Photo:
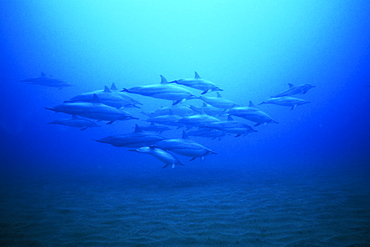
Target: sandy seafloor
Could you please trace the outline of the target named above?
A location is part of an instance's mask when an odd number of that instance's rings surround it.
[[[359,169],[302,169],[290,170],[286,168],[268,169],[247,169],[243,171],[224,168],[212,169],[209,164],[202,168],[192,169],[185,167],[158,169],[126,171],[122,169],[106,170],[102,168],[77,172],[50,169],[46,171],[12,172],[2,172],[0,184],[0,246],[370,246],[370,185],[369,172]]]

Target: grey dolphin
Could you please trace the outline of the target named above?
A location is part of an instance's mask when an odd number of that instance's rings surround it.
[[[211,91],[224,91],[218,87],[212,82],[201,78],[197,72],[195,72],[195,77],[193,78],[179,79],[171,82],[171,83],[175,83],[193,88],[198,89],[204,91],[200,94],[204,94]]]
[[[148,154],[153,156],[165,163],[165,166],[162,167],[165,168],[170,165],[171,165],[173,169],[176,165],[183,165],[175,156],[159,148],[146,146],[145,147],[141,147],[137,149],[133,150],[128,150],[130,151],[134,151],[140,153]]]
[[[141,129],[145,131],[149,131],[161,133],[164,131],[166,131],[170,130],[170,128],[166,126],[161,125],[157,125],[153,122],[150,122],[152,123],[148,126],[139,126],[140,128]]]
[[[73,115],[72,118],[66,119],[61,119],[50,122],[47,124],[56,124],[80,128],[80,130],[84,130],[90,127],[101,127],[93,121],[86,119],[80,118],[75,115]]]
[[[261,124],[265,125],[268,123],[278,123],[278,122],[274,120],[266,113],[256,108],[252,102],[250,100],[249,106],[247,107],[236,107],[229,109],[228,113],[235,116],[244,118],[257,123],[254,126],[262,125]]]
[[[109,136],[96,140],[97,142],[106,143],[110,144],[117,147],[126,147],[135,148],[152,145],[158,142],[159,141],[166,139],[165,138],[159,135],[152,132],[150,132],[142,131],[138,125],[136,125],[135,130],[134,132],[130,133]]]
[[[295,109],[298,105],[302,105],[304,104],[311,103],[302,99],[295,98],[286,96],[281,96],[283,97],[278,97],[270,98],[259,104],[274,104],[283,106],[287,106],[291,107],[291,110]]]
[[[201,96],[199,98],[208,104],[218,108],[227,109],[237,106],[239,105],[232,101],[221,97],[220,93],[218,91],[217,93],[217,97]]]
[[[224,135],[225,137],[226,133],[220,130],[211,128],[203,127],[199,127],[198,129],[189,131],[186,132],[188,136],[195,136],[209,138],[214,139],[218,138],[220,140]]]
[[[206,127],[215,129],[223,131],[229,133],[236,134],[235,138],[236,137],[238,137],[242,135],[245,135],[252,132],[258,132],[255,130],[250,126],[246,124],[236,121],[231,118],[231,116],[228,116],[228,120],[226,121],[213,122],[208,124],[204,125]]]
[[[203,126],[206,124],[208,124],[213,122],[217,122],[221,121],[217,118],[204,113],[200,114],[195,114],[190,116],[186,116],[178,120],[177,123],[178,123],[189,128],[195,126]]]
[[[169,151],[185,156],[193,157],[192,158],[191,160],[198,158],[204,159],[204,156],[211,154],[217,154],[210,149],[200,144],[190,140],[184,130],[183,133],[183,138],[181,139],[166,139],[158,142],[153,146]]]
[[[122,94],[122,93],[111,91],[106,85],[104,89],[105,90],[97,90],[92,92],[84,93],[81,94],[74,97],[67,101],[65,101],[65,103],[72,102],[94,102],[94,95],[97,95],[100,101],[100,103],[117,108],[126,107],[134,107],[139,108],[136,104],[142,105],[141,103],[135,100],[128,96]]]
[[[43,73],[41,73],[40,77],[28,78],[20,81],[23,82],[29,82],[29,84],[33,84],[45,86],[50,87],[55,87],[61,89],[65,87],[75,86],[66,82],[55,78],[50,75],[49,76]]]
[[[289,83],[288,82],[289,88],[289,89],[282,92],[272,97],[277,97],[288,96],[298,94],[304,94],[310,89],[314,88],[315,86],[308,84],[303,84],[295,86],[293,84]]]
[[[63,103],[52,108],[44,107],[47,109],[57,112],[62,112],[73,115],[76,115],[88,118],[100,120],[109,121],[108,124],[112,123],[119,120],[123,120],[138,119],[138,118],[131,116],[131,114],[127,112],[101,103],[98,97],[94,94],[94,102],[81,102]]]
[[[161,82],[160,84],[156,84],[134,87],[133,87],[129,89],[124,89],[120,92],[126,92],[155,98],[168,100],[172,100],[174,105],[184,101],[187,99],[191,99],[196,97],[190,92],[190,91],[182,87],[172,84],[168,83],[165,77],[161,75]]]

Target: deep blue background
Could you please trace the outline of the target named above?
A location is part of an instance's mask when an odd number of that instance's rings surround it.
[[[223,96],[245,106],[251,99],[256,104],[287,88],[287,83],[299,84],[308,83],[317,86],[303,96],[298,96],[313,103],[297,107],[293,112],[286,107],[266,105],[259,106],[280,123],[257,127],[258,132],[245,137],[235,138],[231,136],[218,141],[193,138],[216,151],[218,155],[208,156],[203,163],[181,158],[187,166],[177,168],[181,173],[201,167],[225,169],[272,169],[279,167],[284,169],[365,168],[370,164],[370,68],[369,63],[370,47],[370,4],[366,1],[140,1],[6,1],[0,2],[0,85],[1,95],[0,99],[1,173],[6,174],[32,174],[37,171],[77,173],[91,171],[104,172],[119,170],[127,172],[148,171],[172,172],[159,169],[163,165],[153,157],[132,153],[120,148],[91,141],[108,135],[132,132],[135,121],[120,122],[112,126],[103,124],[102,128],[94,128],[84,131],[45,124],[55,119],[69,116],[45,110],[45,106],[52,107],[80,93],[99,89],[114,82],[119,88],[158,83],[160,73],[170,80],[192,77],[195,70],[204,78],[212,81],[224,89]],[[76,85],[61,90],[22,83],[21,79],[38,76],[41,71]],[[135,98],[143,102],[146,110],[154,110],[153,106],[167,106],[169,102],[139,96]],[[166,137],[176,137],[181,135],[181,130],[169,133]]]

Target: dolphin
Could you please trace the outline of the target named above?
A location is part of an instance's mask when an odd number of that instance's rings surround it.
[[[208,104],[218,108],[227,109],[237,106],[239,105],[232,101],[221,97],[220,93],[218,91],[217,93],[217,97],[213,97],[203,96],[197,97],[202,100]]]
[[[201,78],[197,72],[195,72],[195,76],[194,78],[180,79],[170,82],[171,83],[175,83],[186,86],[191,88],[198,89],[204,91],[200,94],[204,94],[211,91],[224,91],[218,87],[212,82]]]
[[[290,95],[300,94],[304,94],[310,89],[314,88],[315,86],[308,84],[303,84],[296,86],[290,83],[288,83],[289,89],[282,92],[272,97],[292,96]]]
[[[60,89],[61,89],[65,87],[75,86],[66,82],[55,78],[50,75],[49,76],[45,74],[44,75],[43,71],[39,77],[29,78],[20,81],[23,82],[27,82],[30,84],[40,85],[45,86],[52,87],[56,87]]]
[[[171,100],[173,101],[173,105],[175,105],[186,100],[187,99],[192,99],[196,97],[188,90],[179,86],[172,84],[168,83],[165,77],[161,75],[161,82],[160,84],[156,84],[134,87],[133,87],[129,89],[124,88],[121,92],[126,92],[156,98],[160,99]]]
[[[150,122],[152,123],[148,126],[139,126],[140,128],[141,129],[145,131],[157,132],[161,134],[163,131],[167,131],[171,129],[170,128],[166,126],[157,125],[153,122]]]
[[[190,140],[184,130],[183,133],[182,139],[165,139],[154,144],[155,147],[160,148],[164,150],[173,152],[181,155],[186,156],[192,157],[191,161],[197,158],[205,159],[204,158],[204,156],[211,154],[217,154],[210,149],[200,144]]]
[[[278,122],[274,120],[266,113],[256,108],[252,102],[250,100],[249,106],[247,107],[236,107],[229,109],[228,113],[235,116],[244,118],[257,123],[254,126],[262,125],[261,124],[265,125],[268,123],[278,123]]]
[[[177,105],[172,105],[168,107],[163,107],[152,112],[148,114],[145,113],[143,113],[149,117],[153,117],[165,115],[177,115],[182,117],[187,116],[194,114],[193,110],[190,107],[192,106],[179,104]]]
[[[250,113],[254,111],[259,111],[259,109],[255,107],[251,100],[250,102],[249,100],[249,106],[241,106],[233,107],[227,110],[227,112],[228,114],[238,116],[242,116]]]
[[[200,114],[196,114],[189,116],[184,117],[178,120],[177,123],[184,125],[188,127],[199,126],[197,127],[214,122],[218,122],[221,121],[217,118],[212,116],[210,116],[204,113]]]
[[[150,117],[145,121],[149,122],[154,123],[167,125],[180,127],[183,126],[180,122],[179,124],[178,121],[183,117],[173,114],[170,114],[166,115],[162,115]]]
[[[298,105],[302,105],[304,104],[311,103],[302,99],[295,98],[286,96],[281,96],[283,97],[278,97],[270,98],[265,101],[260,103],[259,105],[264,104],[274,104],[283,106],[287,106],[291,107],[291,110],[295,109]]]
[[[231,116],[228,116],[228,120],[226,121],[213,122],[208,124],[204,125],[206,127],[215,129],[223,131],[229,133],[236,134],[235,138],[236,137],[238,137],[242,135],[245,135],[252,132],[258,132],[255,130],[250,126],[246,124],[233,120]]]
[[[74,127],[79,128],[81,129],[79,130],[84,130],[90,127],[101,127],[93,121],[86,119],[80,118],[75,115],[73,115],[72,118],[66,119],[61,119],[50,122],[47,124],[57,124]]]
[[[188,131],[185,133],[189,136],[195,136],[209,138],[216,139],[217,137],[220,141],[221,137],[222,137],[226,135],[223,131],[216,129],[204,127],[199,127],[198,129],[190,131]]]
[[[125,134],[108,136],[100,139],[96,140],[97,142],[106,143],[110,144],[117,147],[123,147],[138,148],[140,147],[152,145],[160,141],[165,139],[165,138],[159,135],[152,132],[148,132],[144,131],[136,124],[134,132]]]
[[[171,165],[173,169],[176,165],[183,165],[175,156],[159,148],[146,146],[145,147],[141,147],[137,149],[131,150],[128,151],[135,151],[135,152],[148,154],[153,156],[165,163],[165,164],[166,165],[161,168],[165,168],[170,165]]]
[[[44,107],[47,109],[57,112],[62,112],[73,115],[76,115],[88,118],[100,120],[109,121],[108,124],[112,123],[119,120],[123,120],[138,119],[138,118],[132,116],[128,112],[100,103],[98,96],[94,95],[94,102],[81,102],[63,103],[52,108]]]
[[[208,104],[204,102],[203,101],[203,105],[200,107],[196,107],[192,105],[190,105],[190,107],[193,112],[200,113],[204,113],[211,116],[221,116],[226,114],[226,111],[227,109],[218,108]]]
[[[94,95],[97,95],[100,100],[100,103],[117,108],[126,107],[134,107],[139,108],[136,104],[142,104],[128,96],[117,93],[119,92],[114,92],[111,90],[106,86],[105,86],[104,90],[98,90],[91,92],[81,94],[74,97],[67,101],[65,101],[65,103],[72,102],[93,102],[94,100]]]

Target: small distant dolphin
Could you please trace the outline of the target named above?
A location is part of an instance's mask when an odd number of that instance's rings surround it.
[[[276,97],[268,99],[265,101],[260,103],[259,105],[264,104],[274,104],[283,106],[287,106],[291,107],[291,110],[295,109],[298,105],[302,105],[304,104],[311,103],[302,99],[295,98],[286,96],[281,96],[283,97]]]
[[[29,84],[34,84],[51,87],[56,87],[60,89],[61,89],[65,87],[75,86],[66,82],[55,78],[50,75],[48,77],[46,74],[42,73],[41,74],[39,77],[32,78],[28,78],[20,81],[23,82],[29,82]]]
[[[165,139],[165,138],[157,134],[152,132],[148,132],[144,131],[136,124],[134,132],[125,134],[109,136],[96,140],[97,142],[106,143],[110,144],[117,147],[123,147],[138,148],[140,147],[152,145],[160,141]]]
[[[94,102],[81,102],[63,103],[54,107],[54,108],[45,107],[46,109],[51,110],[57,112],[63,112],[72,115],[76,115],[88,118],[99,120],[109,121],[108,124],[111,124],[119,120],[123,120],[138,119],[138,118],[131,116],[131,114],[123,110],[119,109],[100,103],[98,96],[94,94]]]
[[[217,93],[217,97],[200,96],[199,98],[208,104],[218,108],[227,109],[237,106],[239,105],[232,101],[221,97],[220,93],[218,91]]]
[[[159,84],[155,84],[135,87],[128,89],[124,88],[121,92],[126,92],[156,98],[168,100],[172,100],[173,101],[173,105],[175,105],[186,100],[187,99],[191,99],[195,98],[195,97],[191,92],[186,89],[176,85],[168,83],[168,82],[165,77],[161,75],[161,83]]]
[[[315,87],[315,86],[308,84],[303,84],[296,86],[290,83],[288,83],[289,87],[289,89],[273,96],[274,97],[291,96],[291,95],[300,94],[304,94],[310,89]]]
[[[80,128],[81,131],[86,129],[90,127],[101,127],[93,121],[86,119],[80,118],[75,115],[73,115],[72,118],[66,119],[61,119],[50,122],[47,124],[57,124],[74,127],[79,128]]]
[[[165,163],[165,164],[166,165],[161,168],[165,168],[170,165],[171,165],[173,169],[176,165],[183,165],[175,156],[159,148],[146,146],[145,147],[141,147],[137,149],[131,150],[128,151],[135,151],[135,152],[148,154],[153,156]]]
[[[175,83],[193,88],[198,89],[204,91],[200,94],[204,94],[211,91],[224,91],[218,87],[212,82],[201,78],[197,72],[195,72],[195,76],[194,78],[180,79],[173,81],[169,82],[171,83]]]

